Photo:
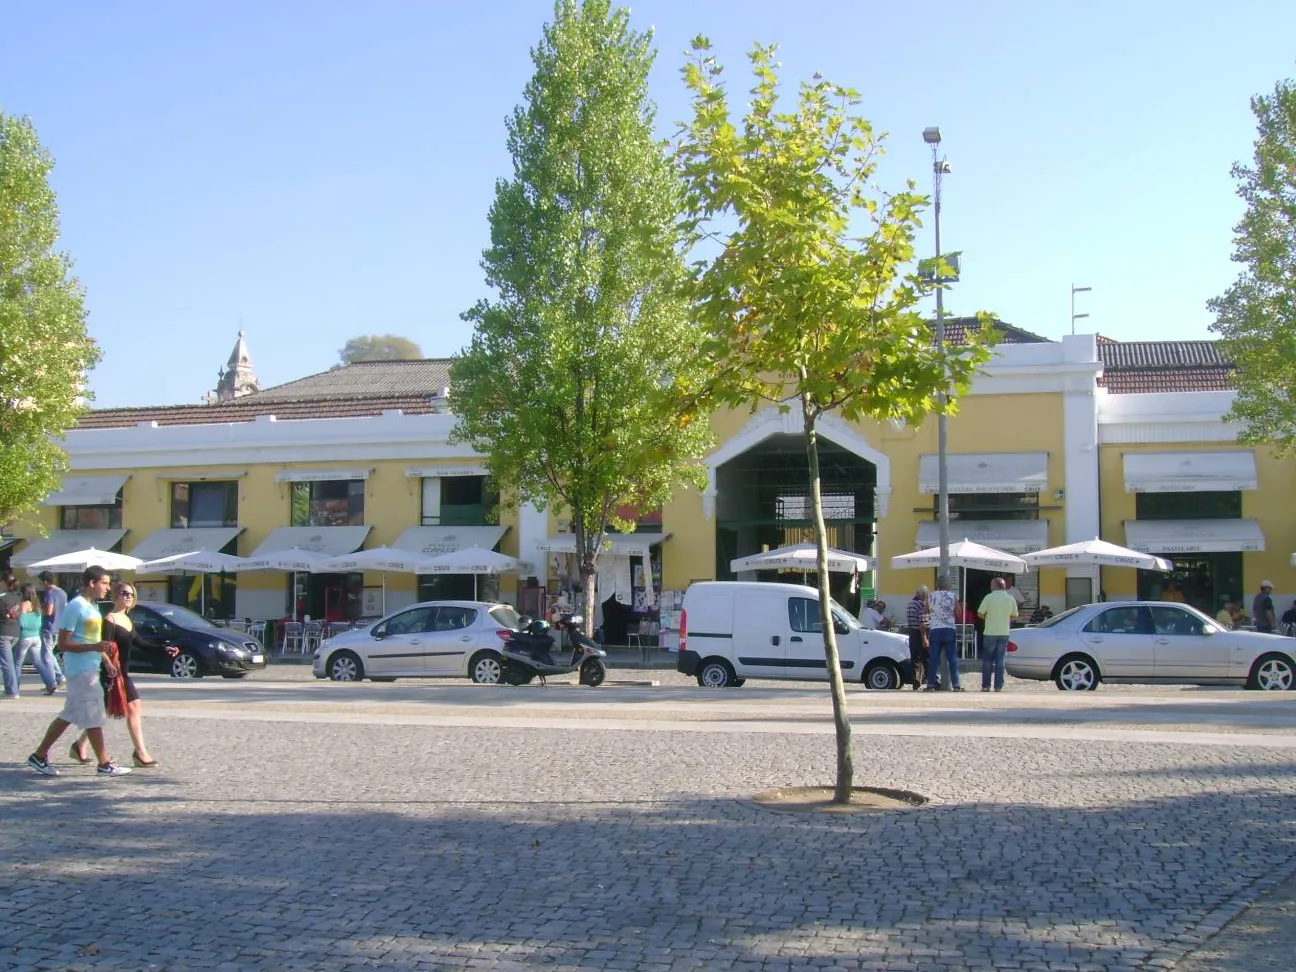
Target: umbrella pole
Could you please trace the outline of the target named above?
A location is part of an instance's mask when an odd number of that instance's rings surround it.
[[[386,571],[381,571],[382,595],[382,612],[385,617],[386,613]]]
[[[473,573],[474,583],[474,592],[473,599],[476,600],[478,599],[478,576],[480,575]]]

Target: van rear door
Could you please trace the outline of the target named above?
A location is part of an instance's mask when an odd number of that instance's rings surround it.
[[[738,677],[785,677],[787,644],[790,631],[787,610],[787,596],[782,593],[771,593],[752,587],[739,590],[735,598],[733,661]]]

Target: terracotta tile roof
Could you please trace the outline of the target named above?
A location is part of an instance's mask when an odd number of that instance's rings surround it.
[[[414,395],[340,396],[303,399],[263,398],[256,394],[229,402],[206,405],[183,405],[104,409],[84,413],[77,422],[78,430],[130,427],[142,422],[155,422],[160,425],[187,425],[250,422],[260,415],[273,415],[280,421],[376,416],[387,410],[400,410],[407,414],[429,413],[439,409],[440,404],[431,395]]]
[[[1157,368],[1105,370],[1098,383],[1114,394],[1214,391],[1233,390],[1236,386],[1233,367],[1228,365],[1187,368]]]
[[[142,422],[155,422],[161,425],[181,425],[249,422],[262,415],[274,415],[277,420],[379,416],[383,411],[399,409],[407,414],[429,413],[444,407],[439,395],[449,382],[449,359],[423,359],[403,361],[363,362],[312,375],[229,401],[211,404],[156,406],[94,410],[79,417],[77,429],[129,427]]]
[[[1123,342],[1099,338],[1098,353],[1105,370],[1098,383],[1114,394],[1231,390],[1234,386],[1234,366],[1220,355],[1217,342],[1204,340]]]
[[[439,394],[449,383],[450,359],[417,359],[407,360],[362,362],[308,376],[254,393],[247,399],[315,399],[341,397],[346,398],[380,395]]]
[[[977,317],[957,317],[944,319],[945,340],[952,344],[966,343],[968,333],[978,331],[981,325]],[[993,320],[993,326],[1000,334],[1000,344],[1047,343],[1049,339],[999,320]]]

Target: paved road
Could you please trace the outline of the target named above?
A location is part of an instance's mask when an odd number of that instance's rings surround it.
[[[106,781],[61,759],[64,777],[41,779],[20,765],[59,702],[35,696],[0,706],[0,969],[618,969],[672,972],[695,969],[1122,970],[1184,968],[1225,972],[1269,968],[1228,943],[1249,924],[1289,928],[1282,902],[1296,857],[1296,697],[1213,690],[1110,688],[1077,697],[1016,682],[1002,695],[850,692],[859,783],[920,791],[932,802],[914,811],[827,818],[759,810],[745,798],[767,787],[829,783],[834,755],[825,692],[817,685],[707,693],[655,671],[658,687],[492,689],[455,683],[332,684],[279,668],[242,682],[143,680],[150,735],[164,769]],[[128,747],[121,725],[109,731],[118,755]],[[1254,899],[1262,903],[1225,928]]]

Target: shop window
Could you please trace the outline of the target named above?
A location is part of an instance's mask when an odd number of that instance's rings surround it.
[[[1242,517],[1242,496],[1240,491],[1200,491],[1202,492],[1146,493],[1135,493],[1136,518],[1140,520],[1175,519],[1233,519]]]
[[[238,525],[238,482],[172,482],[171,499],[171,527],[178,528],[234,527]]]
[[[499,492],[491,487],[488,476],[445,476],[423,478],[421,525],[470,526],[498,525]]]
[[[89,530],[120,529],[122,525],[122,503],[120,490],[113,505],[76,506],[60,506],[60,530]]]
[[[314,526],[318,527],[364,525],[365,480],[339,480],[334,481],[300,482],[293,484],[290,509],[290,526]]]
[[[955,493],[949,495],[950,519],[1005,520],[1035,520],[1039,518],[1039,493]],[[937,516],[938,497],[933,496],[933,516]]]
[[[234,617],[237,588],[237,575],[233,573],[223,574],[205,574],[172,576],[167,579],[167,601],[172,604],[184,606],[194,612],[210,619],[228,619]]]

